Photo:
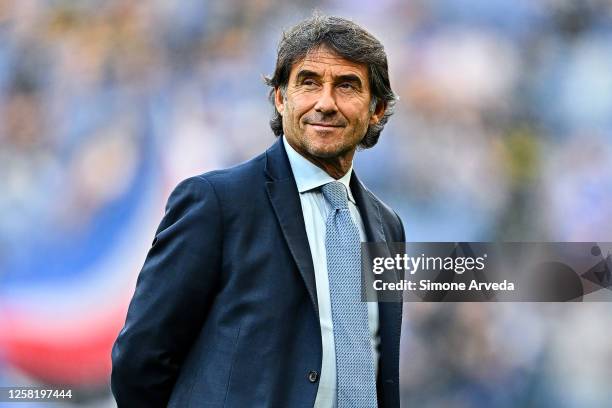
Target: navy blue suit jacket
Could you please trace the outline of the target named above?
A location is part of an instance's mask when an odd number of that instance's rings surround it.
[[[125,324],[113,348],[112,390],[120,408],[159,407],[247,407],[312,408],[317,394],[318,378],[322,361],[321,337],[314,272],[297,189],[281,139],[261,155],[236,167],[189,178],[178,185],[169,198],[165,214],[139,276]],[[399,407],[399,388],[398,377],[401,304],[379,302],[380,356],[377,384],[379,407]],[[351,188],[363,219],[368,242],[405,242],[404,231],[399,217],[365,188],[353,173]]]

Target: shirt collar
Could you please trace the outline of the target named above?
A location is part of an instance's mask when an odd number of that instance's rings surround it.
[[[353,168],[352,162],[350,168],[344,176],[337,180],[332,177],[323,170],[308,160],[296,151],[287,141],[283,134],[283,142],[293,173],[299,193],[303,193],[315,189],[323,185],[334,181],[338,181],[345,185],[348,195],[348,199],[354,204],[356,204],[350,188],[350,180]]]

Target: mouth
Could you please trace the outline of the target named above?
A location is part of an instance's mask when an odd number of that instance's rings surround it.
[[[318,130],[327,130],[327,131],[342,127],[344,126],[339,125],[323,123],[306,123],[310,126]]]

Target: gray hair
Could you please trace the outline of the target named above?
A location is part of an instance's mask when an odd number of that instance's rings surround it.
[[[359,146],[363,148],[370,148],[376,144],[385,125],[392,114],[397,97],[391,88],[389,79],[387,57],[383,46],[374,36],[358,25],[347,19],[315,13],[312,17],[302,21],[284,33],[278,46],[276,65],[273,76],[264,78],[267,85],[272,87],[269,96],[270,102],[274,105],[274,93],[276,88],[280,88],[284,96],[293,64],[305,57],[309,51],[313,50],[323,45],[327,46],[341,57],[353,62],[365,64],[368,68],[369,82],[372,98],[369,111],[373,112],[379,100],[386,103],[386,110],[380,121],[376,124],[369,126]],[[283,134],[282,117],[275,109],[270,124],[272,130],[277,137]]]

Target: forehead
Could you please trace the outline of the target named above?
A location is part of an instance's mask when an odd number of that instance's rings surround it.
[[[294,63],[291,70],[290,77],[294,77],[299,71],[304,70],[312,71],[322,76],[329,75],[336,76],[350,74],[354,74],[361,78],[363,82],[367,83],[368,73],[366,65],[346,59],[324,45],[309,51],[304,58]]]

